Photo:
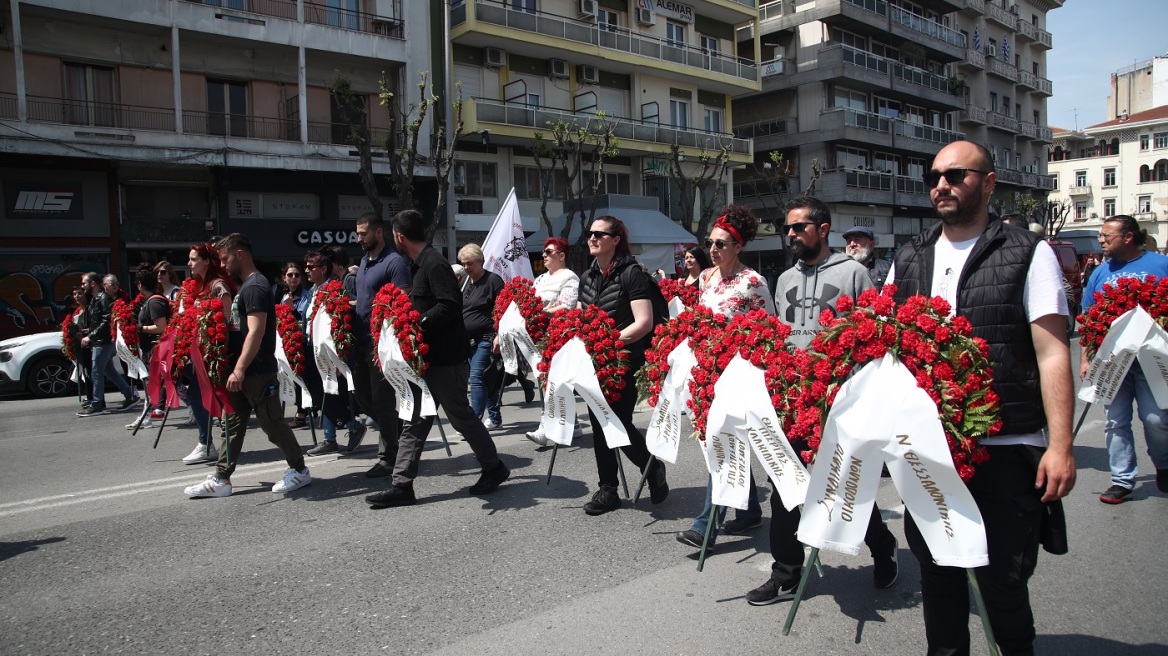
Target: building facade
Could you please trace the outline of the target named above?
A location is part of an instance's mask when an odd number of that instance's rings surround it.
[[[1071,209],[1063,230],[1084,230],[1089,237],[1096,234],[1105,218],[1118,214],[1127,214],[1134,217],[1154,241],[1149,247],[1163,252],[1168,241],[1168,105],[1104,122],[1078,131],[1056,130],[1048,167],[1057,186],[1049,199],[1067,204]]]
[[[931,204],[922,177],[939,148],[963,137],[985,145],[993,154],[998,172],[998,189],[990,205],[999,212],[1009,210],[1015,193],[1043,197],[1054,185],[1046,175],[1046,152],[1053,135],[1046,123],[1046,100],[1054,90],[1044,75],[1053,37],[1044,29],[1047,12],[1064,4],[1059,0],[783,0],[762,5],[758,24],[763,62],[762,92],[742,96],[734,102],[737,135],[754,139],[756,165],[737,172],[736,184],[741,199],[750,198],[766,175],[765,165],[773,152],[780,153],[791,175],[792,194],[810,188],[816,168],[813,191],[833,209],[834,246],[842,246],[841,232],[856,225],[872,228],[882,250],[904,243],[932,220]],[[755,207],[768,212],[766,200],[759,196]],[[742,40],[754,36],[745,28],[738,31]]]
[[[1111,77],[1111,88],[1108,98],[1108,119],[1113,120],[1128,115],[1144,112],[1157,107],[1168,105],[1168,56],[1161,56],[1117,70]]]

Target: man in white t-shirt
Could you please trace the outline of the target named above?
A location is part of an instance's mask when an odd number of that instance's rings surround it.
[[[984,520],[990,564],[975,570],[997,643],[1005,654],[1033,654],[1034,626],[1027,583],[1035,568],[1040,544],[1053,553],[1065,553],[1065,526],[1059,501],[1075,483],[1071,428],[1074,399],[1066,325],[1067,306],[1059,266],[1051,247],[1038,236],[989,218],[988,205],[996,180],[992,156],[982,145],[960,140],[941,149],[924,179],[941,223],[925,231],[897,253],[886,284],[896,284],[898,303],[915,294],[945,297],[955,313],[971,321],[974,336],[987,340],[994,374],[993,388],[1000,398],[1002,432],[983,441],[991,455],[968,484]],[[911,516],[905,515],[905,532],[920,565],[928,654],[969,654],[969,594],[964,570],[937,566]]]

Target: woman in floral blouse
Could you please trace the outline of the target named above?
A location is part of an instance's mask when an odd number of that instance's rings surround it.
[[[716,221],[705,244],[709,251],[713,266],[703,271],[699,277],[700,305],[728,317],[763,308],[770,314],[776,313],[774,303],[764,278],[738,259],[746,244],[756,236],[758,223],[752,211],[742,205],[729,205]],[[755,481],[752,474],[749,478],[749,498],[747,511],[735,510],[735,519],[723,523],[723,529],[730,534],[735,534],[760,526],[762,511],[757,496]],[[705,504],[689,530],[678,533],[676,539],[683,544],[700,548],[703,540],[712,503],[712,481],[708,481]],[[714,545],[718,531],[716,526],[711,528],[709,546]],[[725,515],[725,508],[719,508],[718,523]]]

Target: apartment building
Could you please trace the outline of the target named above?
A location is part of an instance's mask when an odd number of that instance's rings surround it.
[[[270,264],[299,256],[319,243],[350,243],[354,218],[370,208],[356,176],[356,159],[327,88],[340,75],[369,106],[372,129],[384,133],[387,114],[377,111],[380,79],[399,84],[430,68],[429,7],[404,0],[156,0],[6,0],[0,38],[0,179],[3,191],[0,299],[7,328],[27,331],[50,324],[68,298],[70,284],[84,270],[126,272],[136,263],[164,258],[184,267],[189,244],[236,230],[253,236],[258,260]],[[384,158],[377,160],[376,173],[388,173]]]
[[[882,249],[890,249],[907,241],[933,220],[929,196],[921,178],[939,148],[963,137],[984,144],[993,154],[998,172],[998,188],[990,206],[999,211],[1009,211],[1014,193],[1044,196],[1054,185],[1046,175],[1046,152],[1053,135],[1046,123],[1046,100],[1054,90],[1044,75],[1053,37],[1044,29],[1047,12],[1064,4],[1060,0],[782,0],[761,5],[758,26],[763,73],[761,93],[741,96],[734,103],[736,135],[754,139],[756,162],[763,163],[776,150],[791,167],[793,191],[806,190],[814,163],[822,170],[813,191],[833,209],[833,246],[842,246],[841,232],[856,225],[872,228]],[[740,199],[749,199],[760,186],[760,165],[739,170],[734,184]],[[747,27],[738,31],[742,42],[755,36]],[[760,197],[755,205],[765,212],[766,203]]]
[[[734,136],[732,96],[760,90],[756,42],[736,43],[735,28],[757,20],[755,0],[455,0],[451,7],[452,77],[460,85],[466,131],[473,137],[460,143],[452,184],[458,242],[481,241],[511,188],[515,188],[527,231],[539,229],[543,194],[549,197],[547,212],[552,219],[562,214],[567,182],[564,175],[541,177],[532,153],[536,133],[549,137],[549,126],[558,122],[584,127],[601,111],[619,141],[619,154],[606,160],[601,191],[610,207],[620,206],[619,196],[656,196],[660,212],[675,219],[683,216],[682,206],[694,207],[695,192],[678,189],[669,172],[672,145],[677,145],[688,175],[697,167],[696,158],[728,146],[732,167],[752,162],[751,140]],[[720,188],[723,202],[730,197],[728,174]],[[574,182],[579,190],[584,174]]]
[[[1168,104],[1104,122],[1078,131],[1056,130],[1048,168],[1057,187],[1049,198],[1071,205],[1071,212],[1060,236],[1073,235],[1082,252],[1099,249],[1091,241],[1101,228],[1103,219],[1116,214],[1127,214],[1134,217],[1154,241],[1149,247],[1163,252],[1168,241]]]
[[[1108,120],[1145,111],[1168,104],[1168,55],[1160,56],[1119,69],[1111,77],[1111,88],[1108,98]]]

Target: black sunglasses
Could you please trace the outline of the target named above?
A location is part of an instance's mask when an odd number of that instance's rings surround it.
[[[605,237],[613,237],[617,236],[617,233],[596,230],[588,231],[588,235],[590,239],[595,239],[599,240]]]
[[[719,250],[725,249],[729,245],[738,243],[732,240],[726,240],[718,239],[716,240],[706,239],[704,243],[707,249],[716,247]]]
[[[542,253],[547,256],[551,256],[557,253],[558,251],[554,249],[550,248],[542,250]]]
[[[923,179],[928,189],[935,188],[939,181],[943,177],[949,185],[956,185],[962,183],[965,179],[968,173],[974,173],[987,174],[987,171],[965,168],[953,168],[943,171],[930,170],[924,174]]]
[[[813,222],[795,222],[797,223],[785,224],[786,231],[792,231],[798,234],[803,233],[807,227],[818,225]]]

